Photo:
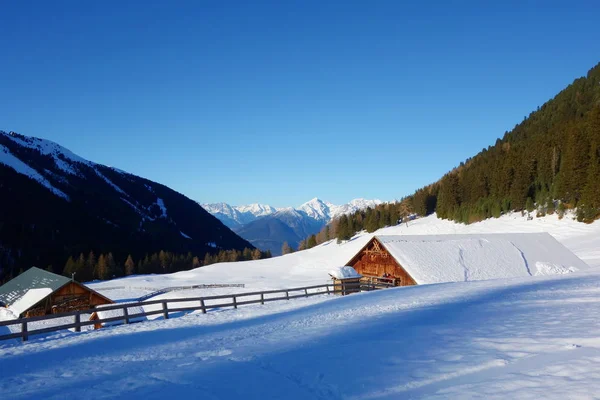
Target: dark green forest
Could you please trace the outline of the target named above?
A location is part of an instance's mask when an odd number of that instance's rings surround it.
[[[566,209],[576,209],[577,219],[582,222],[592,222],[600,216],[600,63],[584,77],[577,79],[555,97],[540,107],[491,145],[473,157],[466,160],[446,174],[438,181],[419,189],[413,194],[395,203],[382,205],[339,218],[328,225],[315,238],[317,244],[335,237],[339,240],[349,239],[354,233],[364,229],[370,232],[383,227],[397,224],[399,220],[413,214],[428,215],[434,212],[441,218],[467,224],[493,217],[497,218],[508,211],[519,211],[543,215],[557,212],[561,217]],[[301,248],[309,248],[307,239],[301,244]]]

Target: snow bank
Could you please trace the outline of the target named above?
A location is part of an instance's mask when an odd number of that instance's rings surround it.
[[[333,269],[329,271],[329,275],[337,279],[359,278],[363,276],[359,274],[358,274],[356,270],[352,267],[350,266],[344,266],[342,267],[338,267]]]
[[[535,265],[536,269],[535,276],[544,275],[549,275],[566,274],[576,272],[578,268],[572,267],[567,267],[550,263],[544,262],[536,262]]]
[[[104,305],[100,305],[95,308],[95,313],[99,320],[120,317],[124,317],[123,309],[101,310],[105,307],[113,306],[116,304],[108,304]],[[134,315],[144,313],[144,309],[138,305],[133,307],[127,307],[128,315]],[[116,320],[118,321],[103,322],[101,326],[110,326],[123,324],[123,320]],[[128,319],[131,322],[139,322],[147,320],[146,316],[139,316]]]

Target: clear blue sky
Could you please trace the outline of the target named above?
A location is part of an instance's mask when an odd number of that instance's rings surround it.
[[[167,185],[200,202],[267,203],[277,206],[295,206],[316,196],[340,204],[357,197],[395,200],[438,178],[461,161],[488,146],[536,108],[600,61],[599,2],[535,1],[473,1],[408,2],[396,1],[58,1],[0,1],[0,129],[54,140],[87,159],[113,166]]]

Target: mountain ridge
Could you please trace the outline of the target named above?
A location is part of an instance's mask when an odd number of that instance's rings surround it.
[[[226,203],[202,204],[204,208],[241,236],[257,247],[263,250],[269,250],[274,255],[281,254],[283,243],[287,242],[292,248],[297,248],[301,242],[309,236],[317,233],[328,223],[342,215],[349,214],[384,203],[378,200],[355,199],[343,205],[335,205],[315,197],[295,208],[291,207],[277,208],[267,205],[257,203],[244,206],[232,206]]]
[[[49,265],[57,272],[61,272],[67,258],[82,253],[113,252],[116,258],[122,259],[131,253],[137,261],[146,254],[163,250],[181,254],[192,252],[199,256],[224,249],[242,250],[253,245],[238,236],[191,199],[159,183],[110,167],[87,160],[56,143],[48,140],[21,135],[14,132],[0,131],[0,198],[4,199],[0,211],[0,279],[10,271],[35,265],[45,268]]]

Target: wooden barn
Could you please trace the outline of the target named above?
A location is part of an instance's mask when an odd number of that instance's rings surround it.
[[[86,286],[71,279],[38,268],[34,266],[0,287],[0,302],[18,317],[29,317],[70,311],[90,309],[97,305],[114,303],[113,301]]]
[[[561,274],[589,268],[583,261],[547,233],[503,233],[499,234],[408,235],[386,235],[374,236],[346,265],[351,266],[366,279],[391,280],[395,286],[407,286],[421,284],[505,278],[539,275]]]

